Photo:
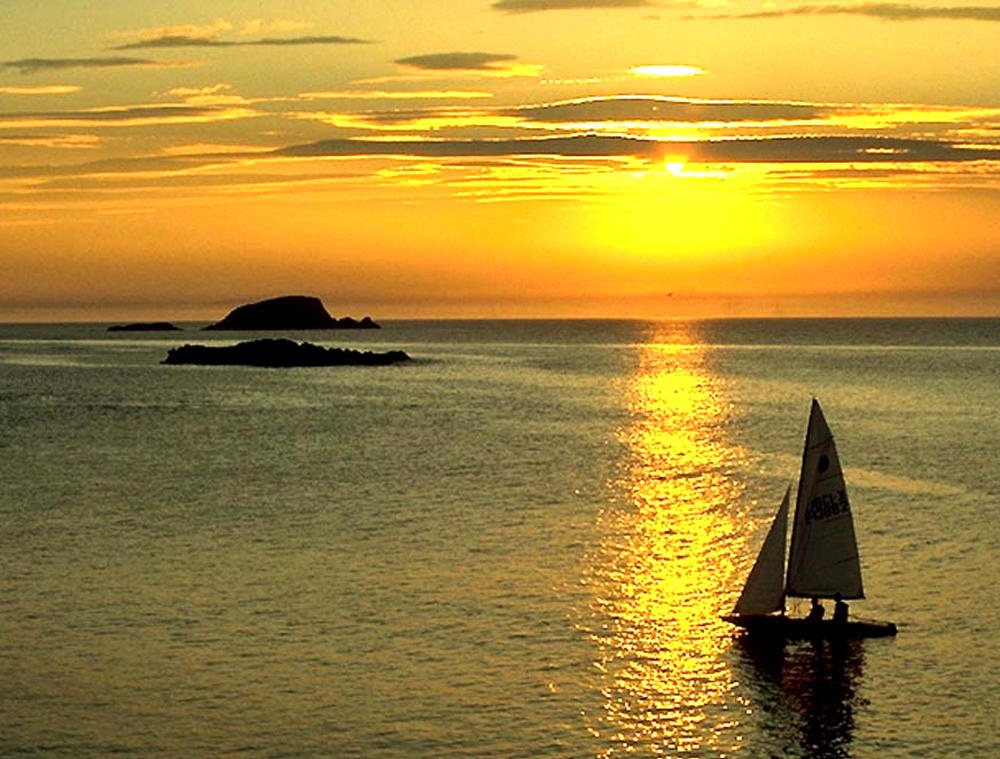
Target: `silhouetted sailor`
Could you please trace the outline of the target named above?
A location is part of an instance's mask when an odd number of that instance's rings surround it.
[[[825,609],[818,601],[817,597],[812,597],[811,602],[811,606],[809,614],[807,616],[806,620],[810,622],[816,622],[821,621],[825,613]]]
[[[835,605],[833,617],[833,622],[846,622],[848,617],[848,607],[847,603],[843,601],[840,593],[835,594]]]

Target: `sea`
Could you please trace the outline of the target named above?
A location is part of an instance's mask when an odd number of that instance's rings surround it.
[[[687,321],[386,321],[380,330],[286,333],[321,345],[407,352],[413,361],[395,366],[278,369],[162,365],[168,349],[186,343],[224,346],[260,334],[201,332],[197,323],[171,333],[107,332],[107,324],[0,324],[0,757],[429,759],[433,758],[790,757],[853,758],[1000,757],[1000,569],[1000,319],[762,319]],[[719,617],[731,610],[786,488],[796,483],[811,399],[821,402],[847,477],[867,598],[851,603],[851,615],[896,622],[898,636],[847,643],[750,641]]]

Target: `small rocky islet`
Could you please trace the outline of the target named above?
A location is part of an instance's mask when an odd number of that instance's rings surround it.
[[[383,366],[407,361],[411,358],[404,351],[396,350],[384,352],[361,351],[341,348],[326,348],[307,342],[300,343],[286,338],[265,338],[229,346],[210,346],[189,344],[169,350],[163,364],[230,365],[238,365],[274,368],[348,366]]]
[[[409,361],[411,356],[400,350],[377,352],[338,348],[327,348],[307,342],[300,343],[287,338],[264,338],[226,346],[213,346],[186,344],[169,350],[163,364],[237,365],[275,368],[349,366],[383,366]],[[279,297],[239,306],[218,322],[208,325],[203,329],[214,331],[274,331],[340,329],[380,329],[379,325],[367,316],[359,321],[349,317],[337,319],[331,316],[318,297],[293,295]]]
[[[302,330],[325,329],[378,329],[381,327],[367,315],[359,321],[349,317],[333,318],[317,296],[289,295],[238,306],[218,322],[209,325],[203,328],[210,331]]]
[[[157,322],[140,322],[109,326],[106,331],[113,332],[161,331],[182,331],[180,328],[169,322],[159,321]]]

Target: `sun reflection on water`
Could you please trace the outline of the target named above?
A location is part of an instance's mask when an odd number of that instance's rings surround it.
[[[731,634],[718,616],[730,601],[736,541],[731,539],[743,478],[733,474],[744,462],[740,449],[728,441],[726,426],[731,413],[720,381],[706,367],[705,349],[673,324],[671,334],[654,335],[639,348],[636,370],[626,383],[630,423],[619,432],[624,451],[620,475],[598,525],[601,541],[590,562],[587,581],[595,591],[593,636],[599,652],[595,665],[601,677],[604,714],[592,721],[591,730],[605,748],[603,757],[634,752],[669,756],[727,752],[739,749],[738,722],[742,714],[728,694],[737,685],[721,655],[731,646]]]

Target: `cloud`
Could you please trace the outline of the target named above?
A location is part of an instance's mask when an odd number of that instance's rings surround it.
[[[212,107],[181,104],[145,105],[88,109],[76,111],[0,114],[0,129],[45,128],[68,126],[111,127],[152,126],[172,124],[206,123],[248,118],[260,115],[256,111],[243,107]]]
[[[167,94],[186,99],[212,97],[219,96],[231,89],[231,85],[224,83],[217,83],[219,84],[201,87],[178,87],[168,90]]]
[[[800,5],[782,9],[775,9],[743,13],[727,13],[702,16],[685,16],[686,19],[768,19],[798,16],[854,15],[894,21],[947,20],[1000,21],[1000,6],[987,7],[983,6],[921,6],[902,3],[878,3],[865,2],[854,4],[840,4]]]
[[[239,43],[226,43],[213,38],[176,34],[172,34],[119,45],[110,48],[119,51],[143,49],[174,48],[202,47],[206,48],[213,47],[222,47],[234,45]]]
[[[761,139],[718,140],[691,144],[690,160],[705,162],[836,163],[864,163],[961,162],[999,159],[1000,153],[987,147],[961,146],[946,141],[858,136],[832,136],[824,137],[805,136]]]
[[[208,106],[251,106],[259,103],[270,102],[280,102],[296,98],[249,98],[230,92],[232,86],[223,82],[214,85],[199,87],[177,87],[169,90],[165,94],[182,99],[185,105]]]
[[[463,158],[541,155],[582,157],[633,156],[649,156],[655,148],[654,141],[595,135],[581,135],[569,137],[501,139],[502,140],[385,140],[371,141],[351,139],[335,139],[290,146],[275,151],[273,155],[284,157],[336,157],[393,155],[430,158]]]
[[[222,156],[231,155],[241,158],[247,158],[265,152],[270,152],[265,148],[251,145],[239,144],[211,143],[189,143],[162,148],[162,153],[167,156],[193,156],[198,157],[209,156],[213,158],[218,158]]]
[[[163,65],[156,61],[144,58],[122,57],[92,57],[88,58],[29,58],[4,61],[0,62],[0,67],[15,70],[22,74],[32,74],[44,71],[64,70],[78,68],[109,68],[132,67],[151,67]]]
[[[498,54],[478,52],[453,52],[413,56],[399,59],[394,62],[401,66],[425,70],[442,71],[493,71],[508,65],[512,62],[517,60],[517,56],[509,54]]]
[[[496,0],[492,5],[493,9],[510,13],[527,13],[560,10],[622,9],[655,7],[656,3],[651,0]]]
[[[379,140],[337,139],[293,145],[270,151],[238,146],[190,145],[169,154],[123,159],[106,159],[73,165],[48,163],[25,166],[0,166],[0,180],[28,182],[37,199],[64,197],[65,192],[100,192],[132,199],[169,189],[178,203],[191,203],[191,190],[253,198],[261,193],[315,191],[336,182],[379,182],[381,187],[409,187],[415,178],[450,185],[458,196],[491,201],[533,195],[550,198],[600,194],[600,190],[587,179],[594,171],[636,175],[654,171],[672,175],[679,180],[702,179],[725,182],[738,166],[760,165],[760,172],[776,188],[828,186],[831,181],[850,184],[901,179],[907,187],[931,177],[978,186],[993,186],[1000,171],[1000,145],[968,146],[949,141],[864,137],[782,137],[759,139],[660,140],[588,133],[554,137],[522,137],[510,139]],[[370,163],[330,164],[329,158],[366,159]],[[511,180],[515,174],[527,179],[528,186]],[[570,182],[552,185],[555,175]],[[502,183],[493,182],[502,173]]]
[[[40,147],[60,149],[90,149],[98,147],[101,139],[94,135],[67,134],[61,135],[6,135],[0,134],[0,144],[13,145],[25,147]]]
[[[82,87],[71,85],[44,85],[40,86],[8,86],[0,87],[0,94],[17,95],[53,95],[72,94],[81,91]]]
[[[305,36],[289,38],[264,38],[244,43],[255,46],[286,46],[309,45],[342,45],[365,44],[373,44],[373,41],[359,38],[339,36]]]
[[[331,157],[395,155],[426,158],[544,156],[605,158],[630,157],[660,161],[666,156],[704,163],[861,163],[962,162],[1000,159],[1000,151],[986,147],[962,146],[943,141],[869,137],[834,136],[826,137],[782,137],[759,139],[664,141],[618,136],[588,134],[559,137],[503,139],[497,140],[388,140],[370,141],[351,139],[328,140],[285,147],[272,154],[284,157]]]
[[[329,112],[315,111],[288,113],[287,116],[298,119],[319,121],[338,128],[383,131],[436,131],[446,129],[490,128],[496,129],[521,127],[521,120],[501,109],[479,109],[456,107],[440,107],[358,112]]]
[[[457,90],[428,90],[406,91],[372,90],[338,90],[336,91],[321,91],[301,93],[299,97],[306,99],[344,100],[452,100],[487,99],[492,97],[492,93],[481,91]]]
[[[449,106],[352,112],[299,112],[291,115],[296,118],[317,120],[342,128],[388,131],[420,130],[433,131],[462,128],[527,129],[551,131],[585,131],[648,136],[650,131],[673,126],[723,129],[732,126],[787,126],[791,124],[817,124],[839,113],[836,107],[805,103],[774,101],[715,101],[660,97],[629,96],[585,99],[538,105],[494,108],[478,108]]]
[[[519,63],[517,55],[481,52],[448,52],[413,56],[397,59],[393,61],[407,73],[400,77],[391,77],[365,81],[370,84],[391,81],[407,80],[440,76],[444,74],[451,76],[479,76],[507,78],[512,77],[539,77],[543,67],[537,64]]]
[[[209,24],[200,26],[191,24],[163,26],[143,29],[132,32],[117,32],[112,37],[122,40],[132,39],[147,40],[165,37],[176,37],[209,38],[214,37],[221,33],[231,30],[234,26],[229,22],[221,18],[215,20]]]
[[[709,123],[799,121],[809,121],[824,117],[834,111],[832,107],[808,103],[777,101],[735,101],[656,97],[629,96],[623,97],[582,99],[535,106],[523,106],[510,111],[529,121],[548,123],[604,123],[613,124],[626,122]]]
[[[703,75],[707,73],[704,69],[695,66],[671,64],[669,65],[648,65],[636,66],[629,69],[629,73],[635,76],[651,78],[668,77],[685,77]]]
[[[342,100],[335,108],[311,110],[300,108],[283,112],[285,118],[319,121],[337,129],[350,130],[352,134],[408,133],[411,137],[498,138],[530,133],[536,136],[582,133],[668,140],[794,137],[835,135],[931,138],[952,141],[993,141],[1000,118],[1000,108],[921,105],[845,104],[771,100],[713,100],[650,96],[599,97],[516,106],[488,106],[474,101],[413,105],[407,100],[351,109],[352,98]],[[238,105],[236,101],[221,101],[217,104]],[[340,93],[330,93],[332,101]]]
[[[264,32],[271,32],[282,33],[303,31],[312,28],[313,24],[309,22],[299,20],[281,19],[275,19],[270,21],[266,21],[259,18],[244,21],[240,34],[243,36],[251,36],[260,34]]]
[[[143,156],[131,158],[103,159],[74,165],[58,164],[19,166],[0,166],[0,179],[28,179],[60,177],[82,177],[109,174],[135,175],[162,172],[181,171],[194,167],[203,167],[211,164],[206,160],[198,160],[183,156]]]
[[[237,41],[219,39],[215,37],[206,37],[178,34],[170,34],[119,45],[110,49],[122,51],[146,49],[181,48],[219,48],[269,46],[283,47],[288,46],[372,44],[372,41],[353,37],[333,36],[308,36],[281,38],[265,38]]]

